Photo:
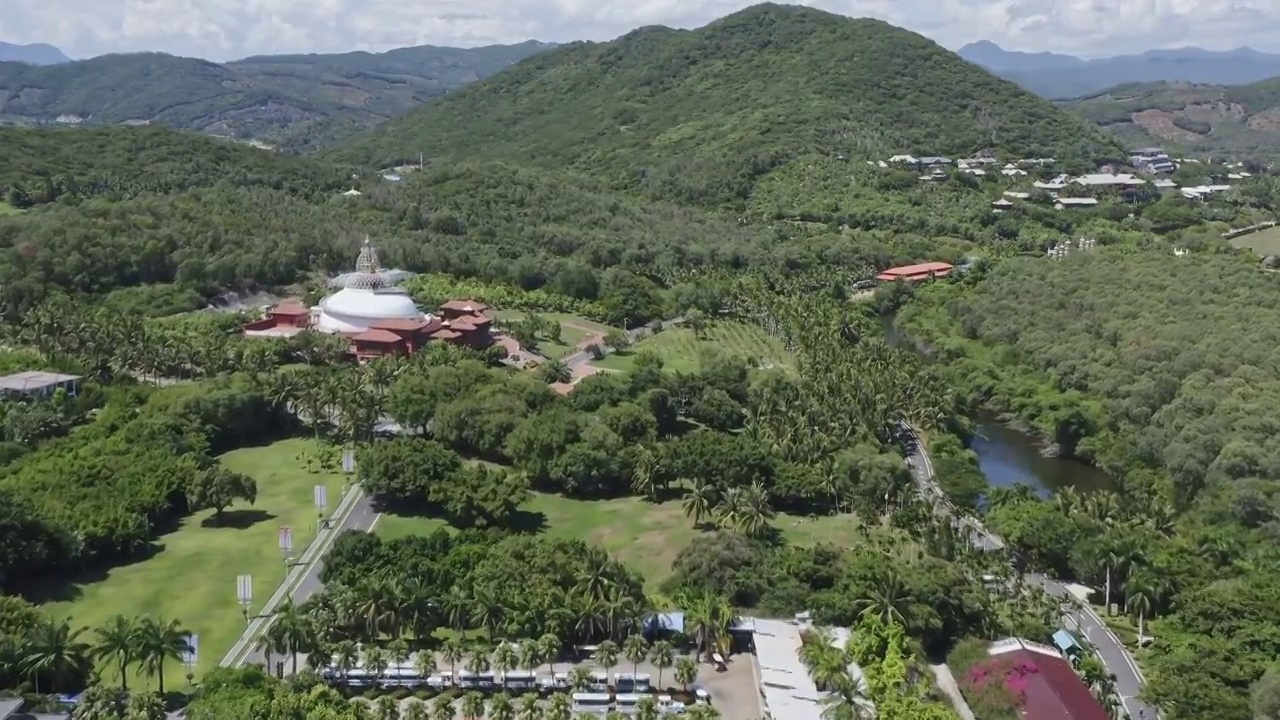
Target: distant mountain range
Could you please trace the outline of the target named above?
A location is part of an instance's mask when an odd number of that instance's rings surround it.
[[[52,65],[70,62],[69,58],[56,47],[46,44],[29,44],[23,45],[0,42],[0,62],[22,62],[34,65]]]
[[[1089,96],[1121,84],[1165,81],[1217,85],[1241,85],[1254,83],[1280,75],[1280,54],[1270,54],[1244,48],[1227,51],[1212,51],[1191,47],[1169,50],[1155,50],[1137,54],[1087,60],[1063,54],[1008,51],[989,41],[980,41],[965,46],[958,51],[961,57],[1049,99],[1065,99]]]
[[[22,62],[0,62],[0,125],[159,123],[178,128],[260,142],[290,151],[307,151],[326,146],[414,108],[428,100],[491,75],[553,45],[532,40],[522,44],[464,49],[427,46],[403,48],[376,54],[364,53],[258,56],[222,64],[158,53],[106,55],[86,60],[41,66]]]

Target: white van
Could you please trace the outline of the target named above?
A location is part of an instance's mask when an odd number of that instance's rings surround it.
[[[633,714],[637,712],[639,703],[643,696],[638,694],[628,693],[620,693],[615,696],[616,710],[624,714]]]
[[[683,714],[687,708],[683,702],[676,701],[669,695],[663,694],[657,697],[657,706],[660,712],[664,714]]]

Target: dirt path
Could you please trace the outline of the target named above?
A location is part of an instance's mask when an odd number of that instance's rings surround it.
[[[977,720],[964,698],[952,673],[947,665],[941,664],[929,666],[936,679],[938,688],[948,699],[954,708],[963,720]]]

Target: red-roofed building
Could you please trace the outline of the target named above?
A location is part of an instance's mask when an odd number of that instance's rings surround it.
[[[243,329],[246,337],[291,337],[310,328],[312,324],[311,313],[299,298],[288,298],[276,305],[268,308],[263,319],[247,323]]]
[[[929,262],[886,269],[876,276],[877,280],[884,282],[893,282],[897,281],[918,282],[934,278],[947,277],[954,267],[950,264],[941,262]]]
[[[1021,716],[1027,720],[1110,720],[1110,716],[1073,669],[1070,663],[1055,648],[1023,640],[1009,639],[995,642],[989,650],[991,659],[972,668],[962,682],[966,692],[980,692],[994,683],[1000,683],[1018,705]]]
[[[441,305],[439,309],[443,318],[449,320],[465,316],[484,316],[490,308],[486,305],[479,302],[468,300],[450,300]]]

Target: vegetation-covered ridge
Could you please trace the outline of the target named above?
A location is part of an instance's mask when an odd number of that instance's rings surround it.
[[[1155,144],[1186,153],[1209,154],[1234,160],[1268,160],[1280,156],[1280,77],[1246,85],[1234,86],[1165,82],[1123,84],[1092,95],[1060,104],[1070,113],[1101,126],[1132,147]]]
[[[644,27],[608,43],[577,43],[535,56],[507,71],[382,126],[369,137],[336,151],[341,158],[383,166],[425,152],[430,159],[492,158],[557,167],[569,166],[622,187],[641,188],[690,203],[737,203],[750,194],[758,178],[803,153],[883,158],[898,152],[933,153],[962,157],[986,148],[1020,156],[1096,159],[1117,156],[1120,150],[1094,130],[1011,83],[1000,80],[919,35],[873,20],[855,20],[807,8],[762,4],[691,31]]]
[[[905,328],[932,349],[951,382],[974,402],[984,402],[1037,427],[1064,450],[1094,460],[1117,480],[1120,495],[1062,493],[1051,502],[1001,495],[991,498],[990,522],[1032,564],[1110,592],[1112,599],[1156,638],[1146,662],[1150,693],[1170,718],[1249,718],[1250,689],[1277,656],[1280,616],[1259,598],[1275,582],[1280,532],[1280,460],[1273,430],[1279,424],[1280,304],[1275,275],[1259,269],[1253,260],[1227,253],[1175,256],[1167,250],[1125,248],[1073,254],[1057,261],[1017,259],[979,270],[961,281],[927,288],[902,312]]]
[[[151,122],[218,135],[262,141],[289,150],[313,150],[413,108],[431,98],[478,80],[549,46],[532,40],[522,44],[464,49],[426,46],[402,48],[379,54],[363,53],[258,56],[223,64],[158,53],[106,55],[82,61],[39,67],[22,63],[0,63],[0,123],[41,124],[63,121],[103,124]]]

